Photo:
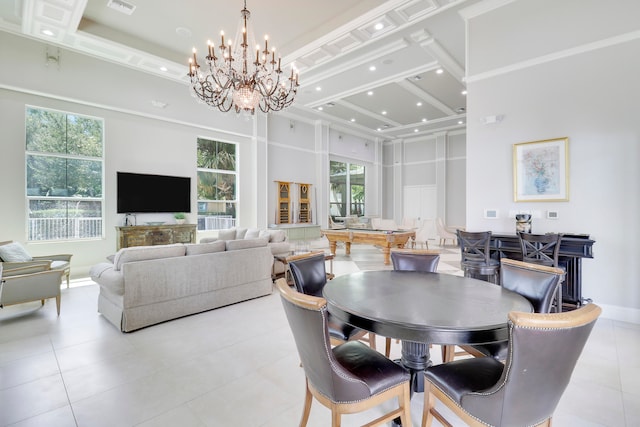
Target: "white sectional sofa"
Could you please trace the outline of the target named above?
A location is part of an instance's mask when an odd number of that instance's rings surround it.
[[[217,238],[202,238],[199,243],[208,243],[222,240],[226,241],[237,240],[249,240],[258,238],[267,240],[267,245],[271,251],[272,255],[284,254],[290,252],[291,248],[285,232],[282,230],[263,230],[256,228],[231,228],[233,229],[219,230]],[[286,266],[281,262],[274,259],[272,270],[272,278],[281,277],[285,272]]]
[[[272,279],[273,257],[266,238],[260,239],[220,240],[209,243],[132,247],[122,249],[115,254],[113,261],[97,264],[91,268],[91,277],[100,287],[98,310],[103,316],[122,331],[127,332],[165,321],[270,294],[272,290]]]

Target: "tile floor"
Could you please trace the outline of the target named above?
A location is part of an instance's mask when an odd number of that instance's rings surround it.
[[[303,403],[304,377],[277,293],[261,298],[187,317],[126,334],[121,333],[96,313],[97,285],[87,279],[74,281],[71,289],[63,289],[61,315],[56,318],[54,301],[16,305],[0,310],[0,426],[95,427],[139,426],[144,427],[192,427],[209,426],[270,427],[297,426]],[[640,424],[640,325],[599,319],[554,417],[554,427],[583,427],[587,426],[632,427]],[[336,274],[368,269],[383,269],[381,253],[374,247],[353,245],[351,257],[339,249],[333,267]],[[445,247],[439,271],[460,275],[458,267],[459,254],[451,246]],[[329,411],[314,401],[309,427],[330,426]],[[344,427],[360,425],[375,417],[376,409],[366,414],[344,416]],[[419,425],[423,406],[421,394],[415,394],[412,403],[413,424]],[[432,356],[434,363],[440,362],[437,347]],[[394,345],[392,356],[398,357],[399,345]],[[383,348],[383,339],[379,337],[378,348]]]

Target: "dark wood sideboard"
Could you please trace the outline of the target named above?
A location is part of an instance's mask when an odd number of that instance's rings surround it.
[[[163,245],[177,243],[196,243],[196,224],[163,224],[161,225],[129,226],[120,226],[116,227],[118,235],[117,244],[117,249],[125,248],[135,246],[142,246]]]
[[[593,258],[593,253],[592,248],[595,241],[590,239],[588,235],[564,234],[562,238],[559,253],[559,266],[566,270],[566,276],[562,285],[563,307],[570,309],[576,308],[582,305],[585,300],[582,295],[582,274],[581,270],[583,258]],[[504,257],[518,260],[522,260],[522,252],[518,235],[510,235],[492,234],[492,238],[490,246],[491,256],[495,259],[499,259]]]

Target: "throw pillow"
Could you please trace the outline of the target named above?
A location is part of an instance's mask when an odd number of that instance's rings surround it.
[[[235,239],[244,239],[245,236],[247,232],[247,228],[236,228],[236,232]]]
[[[270,240],[271,236],[271,234],[269,230],[261,230],[259,234],[258,238],[264,239],[268,241]]]
[[[3,261],[8,262],[17,262],[32,261],[32,258],[29,254],[20,243],[14,242],[4,245],[0,245],[0,257]]]
[[[227,229],[219,230],[218,233],[218,239],[221,240],[234,240],[236,237],[236,229],[231,228],[233,229]]]
[[[271,230],[270,233],[271,233],[270,242],[275,243],[280,242],[284,242],[286,239],[286,234],[284,230]]]
[[[244,237],[244,239],[255,239],[260,237],[260,229],[256,228],[249,228],[246,233]]]

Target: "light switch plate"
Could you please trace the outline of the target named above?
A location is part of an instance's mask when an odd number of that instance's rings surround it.
[[[494,209],[485,209],[484,212],[484,218],[487,219],[496,219],[499,217],[499,213],[498,210]]]
[[[547,219],[554,219],[554,220],[559,218],[558,212],[556,211],[547,211]]]

